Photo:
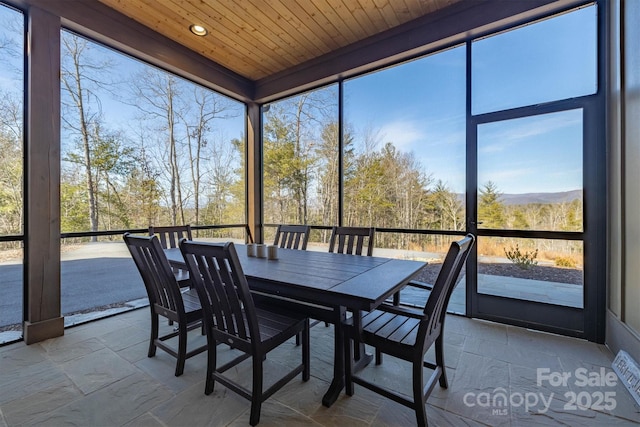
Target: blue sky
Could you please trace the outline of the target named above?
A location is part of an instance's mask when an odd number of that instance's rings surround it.
[[[524,193],[568,191],[582,188],[582,110],[571,110],[562,112],[480,125],[478,129],[478,182],[480,186],[489,181],[495,182],[503,193]]]
[[[354,125],[361,136],[372,127],[377,130],[381,143],[392,142],[400,149],[413,151],[433,178],[443,180],[456,192],[464,192],[465,96],[465,47],[457,47],[415,61],[345,82],[345,119]],[[472,110],[474,114],[483,113],[594,93],[596,89],[596,23],[594,6],[474,42],[472,49]],[[582,132],[580,111],[484,125],[479,130],[478,183],[494,181],[502,192],[513,193],[567,191],[582,188]]]
[[[376,130],[380,144],[391,142],[402,151],[413,151],[428,173],[435,179],[443,179],[453,191],[464,192],[465,173],[465,47],[458,47],[427,57],[345,82],[345,121],[355,127],[356,137],[363,138],[367,131]]]
[[[465,184],[465,46],[460,46],[433,55],[345,82],[345,119],[360,140],[373,132],[380,144],[391,142],[401,150],[413,152],[424,168],[434,179],[446,182],[453,191],[463,192]],[[482,113],[594,93],[596,89],[596,15],[594,5],[558,17],[474,42],[472,65],[472,108],[474,113]],[[480,184],[494,180],[501,192],[512,193],[568,191],[582,187],[582,131],[580,110],[564,113],[483,125],[478,130],[478,180]],[[125,124],[136,114],[135,109],[116,102],[105,101],[105,116],[112,125]],[[16,88],[15,74],[8,69],[9,63],[0,60],[0,88]],[[121,58],[120,70],[132,74],[142,65],[121,55],[113,55]],[[229,124],[229,137],[239,137],[238,131],[243,129],[242,118]],[[7,15],[16,13],[0,6],[0,22],[4,23]]]

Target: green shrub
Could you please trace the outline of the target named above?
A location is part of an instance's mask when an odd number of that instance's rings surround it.
[[[522,269],[527,270],[532,268],[539,263],[536,260],[538,253],[538,248],[533,251],[527,251],[521,252],[517,244],[516,244],[515,248],[511,247],[510,250],[504,249],[505,254],[508,259]]]
[[[556,266],[561,267],[575,268],[577,265],[575,260],[569,257],[557,257],[554,262]]]

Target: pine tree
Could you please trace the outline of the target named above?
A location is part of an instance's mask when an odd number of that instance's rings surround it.
[[[501,200],[502,193],[498,191],[497,185],[491,181],[489,181],[479,190],[478,211],[478,223],[482,223],[482,228],[504,228],[506,224],[505,217],[505,210]]]

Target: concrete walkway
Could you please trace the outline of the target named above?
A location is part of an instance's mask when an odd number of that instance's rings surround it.
[[[546,281],[480,274],[478,278],[478,290],[480,293],[532,301],[578,308],[583,308],[583,286],[577,285]]]

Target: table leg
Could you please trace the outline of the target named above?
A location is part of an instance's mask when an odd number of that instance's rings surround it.
[[[334,307],[335,318],[334,327],[334,376],[329,388],[323,397],[322,404],[326,407],[330,407],[338,398],[345,385],[345,363],[352,363],[345,360],[344,333],[341,324],[346,318],[346,311],[344,307]],[[357,372],[366,366],[373,359],[372,355],[365,352],[364,344],[360,343],[359,347],[359,357],[355,362],[352,372]]]
[[[334,372],[333,379],[327,391],[322,399],[322,403],[325,407],[329,407],[336,401],[345,385],[344,345],[343,332],[341,325],[346,318],[346,309],[343,307],[334,307],[335,322],[334,323]]]
[[[373,358],[371,354],[366,353],[365,347],[364,343],[358,341],[358,345],[354,347],[354,364],[352,367],[352,372],[356,373],[365,367],[370,363]],[[361,311],[353,311],[353,322],[354,328],[358,331],[362,331],[362,322],[361,324],[362,315]],[[345,363],[350,363],[350,361],[346,359]],[[357,334],[359,337],[360,333]]]

